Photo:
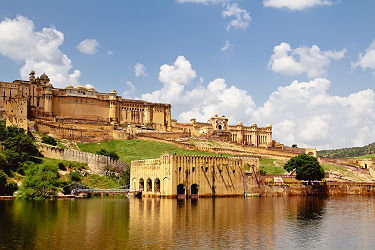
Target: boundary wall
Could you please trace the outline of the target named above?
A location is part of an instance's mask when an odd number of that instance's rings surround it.
[[[90,170],[95,173],[100,175],[104,174],[106,170],[110,169],[116,172],[120,172],[126,169],[128,166],[126,163],[119,160],[112,160],[110,157],[81,151],[70,149],[63,149],[51,146],[43,145],[37,145],[40,152],[46,157],[60,160],[73,161],[85,164],[87,164]]]

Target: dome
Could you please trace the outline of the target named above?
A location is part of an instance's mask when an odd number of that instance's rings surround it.
[[[251,126],[257,126],[256,123],[252,123]]]
[[[49,80],[48,76],[44,73],[40,76],[40,79],[45,80]]]
[[[69,84],[64,88],[68,89],[72,89],[74,87],[70,84]]]
[[[239,126],[243,126],[243,124],[240,120],[237,125]]]
[[[78,85],[74,86],[74,89],[87,89],[83,86],[81,85]]]
[[[117,94],[117,92],[113,89],[108,93],[113,94]]]
[[[268,123],[266,127],[269,128],[267,127],[272,127],[272,125]]]
[[[31,75],[35,75],[35,71],[33,70],[28,74]]]

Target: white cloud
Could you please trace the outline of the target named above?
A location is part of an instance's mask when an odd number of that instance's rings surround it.
[[[81,53],[94,55],[95,54],[97,53],[97,49],[99,45],[99,43],[94,39],[86,39],[82,41],[76,47]]]
[[[245,90],[241,90],[234,86],[228,86],[224,79],[218,78],[212,81],[206,86],[199,85],[194,86],[190,89],[186,89],[189,82],[196,77],[196,73],[192,68],[190,63],[184,56],[179,56],[173,65],[164,65],[160,67],[159,79],[163,84],[162,88],[153,92],[142,95],[142,99],[155,102],[167,102],[180,109],[179,120],[183,121],[187,121],[194,117],[204,121],[209,119],[214,113],[226,114],[232,119],[237,120],[244,116],[249,116],[255,105],[252,99]]]
[[[162,88],[153,92],[142,95],[142,99],[145,99],[151,101],[159,101],[178,104],[184,103],[184,99],[179,99],[184,92],[184,86],[196,77],[196,72],[192,68],[190,62],[183,56],[178,56],[176,60],[173,65],[164,64],[160,67],[159,80],[164,84]]]
[[[326,74],[326,69],[329,65],[332,60],[337,60],[342,58],[345,56],[346,50],[345,48],[339,51],[333,51],[329,50],[325,51],[321,51],[318,46],[314,45],[310,48],[306,47],[301,47],[294,49],[287,43],[282,43],[274,47],[273,52],[268,67],[272,69],[275,72],[286,75],[295,75],[299,74],[306,73],[308,77],[312,78],[321,76]]]
[[[227,40],[225,44],[220,50],[222,52],[226,51],[232,47],[233,45]]]
[[[369,89],[353,93],[346,97],[332,96],[327,93],[331,83],[328,79],[317,78],[308,82],[303,82],[293,81],[290,85],[278,88],[261,107],[258,107],[251,117],[256,122],[273,124],[274,138],[283,143],[289,145],[296,143],[300,146],[311,146],[321,148],[334,148],[348,146],[359,146],[375,141],[375,136],[370,133],[363,135],[367,131],[367,128],[375,129],[375,114],[374,109],[375,99],[375,95],[373,91]]]
[[[247,10],[239,8],[237,3],[233,3],[231,4],[227,4],[224,9],[222,13],[222,16],[226,18],[229,17],[235,17],[227,24],[226,29],[229,30],[232,28],[243,30],[247,29],[250,23],[251,19],[249,12]]]
[[[155,102],[166,102],[172,104],[174,114],[178,116],[178,121],[188,122],[191,118],[195,118],[199,121],[206,121],[214,114],[225,114],[230,120],[231,125],[241,121],[246,125],[254,122],[263,127],[268,123],[273,124],[273,137],[278,141],[287,145],[297,143],[299,147],[335,148],[349,146],[361,146],[375,141],[375,134],[370,132],[375,130],[375,92],[369,89],[356,92],[344,97],[328,95],[331,82],[323,78],[317,78],[307,82],[294,81],[289,85],[280,88],[273,92],[265,103],[257,108],[251,96],[247,91],[227,83],[225,79],[219,78],[213,80],[207,85],[198,84],[193,86],[191,82],[197,76],[188,60],[180,55],[173,65],[161,65],[159,79],[164,85],[158,90],[142,95],[142,99]]]
[[[109,50],[107,52],[108,55],[113,55],[115,53],[113,51]]]
[[[298,11],[306,9],[317,6],[327,5],[331,5],[334,3],[333,2],[326,0],[263,0],[263,4],[265,7],[282,8],[286,8],[294,11]]]
[[[122,95],[123,98],[132,98],[132,97],[135,92],[136,88],[132,82],[128,81],[126,83],[128,90],[124,91]]]
[[[55,86],[60,87],[65,86],[68,82],[72,83],[76,83],[81,74],[79,70],[74,70],[74,73],[69,73],[72,68],[71,61],[59,48],[63,43],[64,39],[64,34],[52,27],[50,28],[44,28],[40,31],[35,31],[34,22],[23,16],[18,16],[14,19],[9,19],[7,18],[0,22],[0,54],[18,62],[23,62],[24,64],[20,70],[21,79],[28,79],[28,76],[31,70],[34,70],[38,76],[44,72],[50,77],[51,81]]]
[[[352,68],[359,67],[361,67],[363,71],[364,70],[369,69],[373,70],[373,74],[375,75],[375,39],[366,50],[365,53],[360,53],[359,56],[358,61],[354,63],[352,63]]]
[[[142,64],[138,62],[137,62],[134,67],[134,72],[137,77],[143,76],[147,75],[145,66]]]
[[[213,4],[222,3],[230,1],[231,0],[177,0],[178,3],[199,3],[207,5],[208,4]]]

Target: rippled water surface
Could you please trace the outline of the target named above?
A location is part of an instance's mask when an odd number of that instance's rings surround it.
[[[170,248],[255,248],[310,249],[375,249],[375,199],[371,197],[346,196],[344,197],[318,198],[307,197],[253,198],[228,198],[189,200],[182,202],[170,199],[141,199],[111,198],[103,199],[95,198],[82,200],[34,201],[0,201],[0,248],[75,249]]]

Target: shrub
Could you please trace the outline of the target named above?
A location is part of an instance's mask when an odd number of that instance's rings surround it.
[[[47,135],[43,135],[42,138],[42,143],[48,144],[54,146],[58,145],[57,144],[57,140],[56,142],[55,138],[52,137]]]
[[[119,157],[115,152],[111,151],[110,152],[104,149],[102,149],[98,151],[97,150],[96,154],[107,156],[109,157],[113,160],[119,160]]]
[[[81,180],[81,176],[79,172],[75,171],[76,172],[70,172],[69,175],[69,180],[73,182],[80,182]]]
[[[66,169],[65,165],[61,162],[58,163],[58,168],[63,171],[66,171]]]

